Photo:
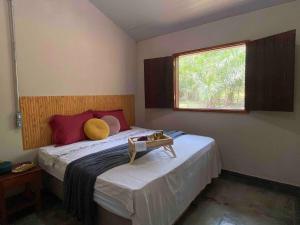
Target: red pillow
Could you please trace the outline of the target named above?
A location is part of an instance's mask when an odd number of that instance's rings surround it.
[[[58,145],[64,145],[73,143],[87,139],[84,133],[83,128],[85,122],[90,119],[93,118],[93,113],[89,111],[83,113],[74,115],[55,115],[50,119],[49,123],[52,130],[52,140],[53,144]]]
[[[130,128],[126,120],[122,109],[117,109],[119,110],[105,111],[94,111],[94,117],[99,118],[100,118],[106,115],[110,115],[115,117],[119,120],[120,124],[120,131],[125,131],[130,129]]]

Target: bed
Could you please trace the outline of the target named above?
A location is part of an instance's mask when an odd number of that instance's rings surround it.
[[[218,177],[221,170],[221,163],[216,143],[212,138],[195,135],[186,134],[175,139],[173,147],[178,157],[174,158],[169,155],[161,148],[155,150],[134,161],[134,164],[125,164],[109,170],[97,177],[94,189],[94,201],[98,204],[99,224],[150,225],[170,225],[174,223],[206,185],[210,183],[212,179]],[[38,153],[38,158],[39,164],[47,174],[49,174],[47,182],[51,190],[62,199],[62,185],[66,168],[69,163],[86,155],[100,151],[126,143],[129,136],[139,136],[151,134],[155,131],[136,127],[132,127],[132,129],[127,131],[121,132],[106,139],[99,141],[83,141],[81,142],[59,147],[50,146],[40,147]]]

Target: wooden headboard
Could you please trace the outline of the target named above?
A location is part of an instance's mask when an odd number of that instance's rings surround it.
[[[48,124],[49,119],[56,114],[70,115],[80,113],[90,109],[95,110],[104,110],[123,109],[126,118],[129,125],[134,125],[135,120],[134,97],[133,95],[105,95],[101,96],[45,96],[23,97],[20,98],[20,105],[23,116],[23,125],[22,132],[23,148],[24,150],[37,148],[51,144],[51,130]]]

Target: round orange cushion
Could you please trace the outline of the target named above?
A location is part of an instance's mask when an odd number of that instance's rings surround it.
[[[84,132],[87,137],[92,140],[101,140],[106,138],[109,136],[110,130],[108,124],[103,120],[95,118],[91,119],[89,119],[84,125]]]

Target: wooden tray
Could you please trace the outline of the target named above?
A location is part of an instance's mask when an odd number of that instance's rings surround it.
[[[155,139],[145,141],[147,148],[154,148],[163,147],[165,151],[171,153],[174,158],[176,158],[176,154],[172,146],[173,144],[173,138],[167,135],[163,134],[161,138],[159,139],[153,140]],[[137,142],[138,138],[141,138],[139,137],[130,137],[129,139],[128,137],[129,150],[130,162],[129,162],[131,165],[134,160],[136,155],[135,142]],[[150,136],[147,137],[151,137],[151,134]]]

